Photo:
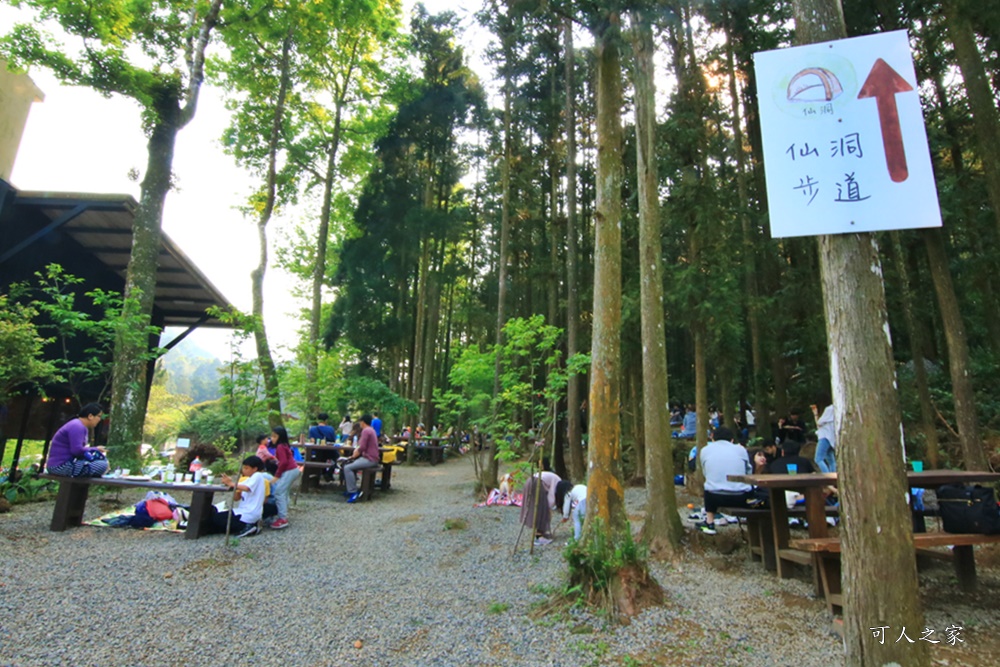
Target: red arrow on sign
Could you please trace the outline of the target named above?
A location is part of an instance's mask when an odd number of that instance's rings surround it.
[[[909,177],[899,118],[895,97],[897,93],[913,91],[913,87],[882,59],[878,58],[874,64],[865,82],[858,93],[858,99],[874,97],[876,100],[880,123],[886,162],[892,181],[897,183],[905,181]]]

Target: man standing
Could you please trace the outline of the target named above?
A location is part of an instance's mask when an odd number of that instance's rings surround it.
[[[328,425],[329,414],[325,413],[319,413],[317,417],[318,424],[310,427],[308,436],[311,440],[315,440],[319,444],[323,444],[323,441],[333,442],[336,441],[336,433],[332,426]]]
[[[739,506],[746,503],[752,488],[749,484],[729,481],[727,475],[742,475],[751,473],[752,469],[747,451],[743,446],[732,442],[733,435],[729,428],[719,427],[714,430],[713,440],[699,452],[701,464],[705,477],[704,493],[705,521],[697,525],[698,530],[710,535],[715,535],[715,514],[720,507]]]
[[[361,496],[357,483],[357,471],[378,466],[379,458],[378,439],[374,430],[371,425],[372,419],[371,414],[364,414],[360,419],[362,430],[357,446],[351,458],[351,462],[344,465],[343,470],[347,492],[347,503],[355,503]]]
[[[379,414],[377,411],[373,413],[373,417],[371,425],[375,432],[378,439],[381,440],[382,434],[382,421],[379,416]]]

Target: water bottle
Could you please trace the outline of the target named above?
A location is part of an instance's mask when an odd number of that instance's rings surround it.
[[[189,473],[196,474],[200,477],[200,472],[202,467],[202,463],[197,456],[191,463],[189,469]]]

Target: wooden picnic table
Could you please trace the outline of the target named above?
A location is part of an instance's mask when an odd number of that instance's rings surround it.
[[[312,444],[306,443],[298,445],[303,449],[303,470],[300,483],[300,491],[319,488],[319,482],[323,471],[331,466],[338,458],[351,456],[355,449],[352,445],[338,444]],[[393,449],[379,446],[382,477],[382,490],[386,492],[390,488],[393,463],[381,462],[381,455]]]
[[[838,485],[838,473],[729,475],[727,479],[768,489],[773,543],[773,556],[778,576],[782,578],[791,577],[791,563],[812,565],[817,593],[825,596],[831,607],[838,606],[840,592],[839,569],[839,538],[829,538],[824,488]],[[975,587],[975,572],[971,549],[973,543],[996,541],[992,536],[956,536],[938,533],[938,538],[922,538],[915,542],[918,548],[948,544],[954,546],[956,571],[964,588]],[[907,471],[907,479],[909,488],[936,488],[944,485],[1000,481],[1000,474],[987,471],[927,470],[919,472]],[[808,526],[809,540],[790,541],[785,491],[796,491],[805,494],[805,510]],[[832,559],[829,554],[838,554]]]
[[[448,445],[442,445],[441,442],[447,442],[448,438],[444,437],[418,437],[412,445],[418,453],[422,451],[427,452],[430,464],[433,466],[443,462],[445,449],[448,449]],[[392,436],[392,442],[400,445],[411,446],[410,438],[403,436]]]
[[[233,492],[227,487],[219,484],[167,483],[140,479],[92,477],[66,477],[42,473],[39,477],[60,483],[49,530],[58,532],[81,525],[89,492],[90,486],[110,486],[130,488],[144,488],[175,492],[190,492],[192,496],[185,539],[196,539],[210,531],[211,519],[211,507],[215,492]]]

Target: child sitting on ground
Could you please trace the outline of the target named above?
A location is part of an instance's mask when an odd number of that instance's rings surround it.
[[[235,482],[226,474],[222,475],[221,480],[224,485],[235,491],[235,503],[231,512],[221,512],[214,505],[211,509],[212,513],[211,519],[212,527],[210,532],[225,533],[228,527],[230,534],[240,537],[248,537],[260,533],[258,525],[262,517],[265,494],[264,465],[260,458],[254,455],[244,459],[241,468],[242,475],[246,477],[245,481]]]

